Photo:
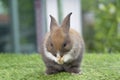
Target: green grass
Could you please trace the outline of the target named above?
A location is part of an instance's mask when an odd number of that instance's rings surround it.
[[[72,75],[68,73],[65,73],[65,72],[53,75],[48,76],[44,75],[45,67],[45,66],[42,60],[38,54],[26,55],[19,54],[21,55],[13,54],[0,54],[0,80],[120,80],[120,54],[85,54],[84,57],[82,65],[82,69],[83,73],[82,75]]]

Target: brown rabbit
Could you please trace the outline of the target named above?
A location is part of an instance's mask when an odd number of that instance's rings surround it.
[[[44,62],[46,66],[46,74],[53,74],[64,71],[66,72],[78,74],[80,73],[80,66],[84,50],[84,42],[82,38],[80,37],[79,33],[74,30],[75,29],[70,29],[70,17],[72,13],[69,13],[65,18],[63,21],[61,26],[59,26],[54,18],[50,15],[51,20],[50,27],[50,32],[47,33],[44,39],[42,49],[42,57]]]

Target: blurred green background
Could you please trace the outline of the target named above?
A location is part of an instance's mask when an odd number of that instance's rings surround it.
[[[42,28],[40,30],[41,36],[40,34],[41,39],[37,38],[36,25],[36,18],[39,16],[35,14],[38,12],[36,10],[37,6],[35,5],[40,5],[41,7],[40,6],[42,17],[40,23],[41,25],[44,21],[44,26],[46,26],[46,20],[43,15],[46,13],[45,7],[46,3],[46,0],[0,0],[0,52],[14,52],[29,53],[38,52],[39,47],[37,42],[42,40],[42,37],[47,30]],[[82,31],[86,46],[86,52],[90,53],[94,52],[99,53],[119,53],[120,51],[120,0],[81,0],[80,2],[82,9]],[[61,9],[62,4],[57,6],[57,7]],[[56,0],[58,1],[58,4],[60,4],[60,0]],[[41,3],[39,4],[35,4],[40,1]],[[58,11],[60,15],[61,11]],[[15,27],[18,26],[20,27]]]
[[[83,15],[86,14],[90,13],[90,14],[95,17],[94,18],[92,24],[89,23],[87,26],[86,23],[84,23],[85,25],[84,31],[83,31],[86,44],[87,50],[89,52],[105,52],[109,53],[113,52],[116,53],[120,52],[120,1],[118,0],[90,0],[89,2],[86,0],[82,0],[82,5]]]

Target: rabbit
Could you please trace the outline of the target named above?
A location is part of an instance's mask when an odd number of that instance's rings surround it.
[[[73,74],[77,74],[81,73],[80,66],[82,59],[84,51],[84,42],[82,37],[80,37],[79,33],[75,31],[76,30],[70,28],[70,17],[72,13],[72,12],[68,14],[63,21],[60,27],[59,25],[58,25],[54,17],[50,15],[51,20],[50,25],[50,31],[46,33],[46,34],[43,41],[42,46],[42,52],[41,54],[46,67],[46,69],[45,74],[49,75],[51,74],[55,74],[61,72],[67,72]]]

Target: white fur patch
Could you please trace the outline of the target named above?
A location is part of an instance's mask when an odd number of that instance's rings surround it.
[[[67,54],[63,56],[64,63],[65,62],[69,62],[67,61],[72,60],[72,58],[71,54],[67,53]]]
[[[57,58],[56,57],[51,54],[53,53],[48,52],[45,46],[44,48],[44,52],[46,57],[56,62],[57,62]]]

